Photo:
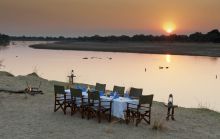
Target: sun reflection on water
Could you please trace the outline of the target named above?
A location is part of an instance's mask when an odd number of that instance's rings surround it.
[[[171,62],[171,55],[167,54],[166,57],[166,62],[169,63]]]

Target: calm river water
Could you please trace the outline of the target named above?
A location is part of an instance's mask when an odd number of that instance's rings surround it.
[[[124,86],[127,88],[132,87],[143,88],[145,94],[154,94],[154,100],[159,101],[166,102],[170,93],[174,94],[174,103],[181,106],[188,107],[198,107],[202,106],[219,111],[220,111],[220,58],[216,58],[196,56],[187,56],[165,55],[146,54],[124,53],[101,52],[85,51],[46,50],[44,50],[29,48],[28,45],[38,43],[40,42],[15,42],[9,46],[0,49],[0,60],[3,60],[3,66],[0,70],[4,70],[12,73],[16,75],[23,75],[28,74],[34,71],[44,78],[51,80],[69,81],[68,80],[67,76],[73,68],[76,75],[75,81],[83,83],[94,84],[98,82],[107,84],[107,89],[111,90],[114,85]]]

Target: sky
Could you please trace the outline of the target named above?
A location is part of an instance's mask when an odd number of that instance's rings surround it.
[[[75,37],[78,36],[105,35],[119,35],[126,34],[124,35],[147,34],[159,35],[168,33],[164,29],[164,24],[169,23],[174,24],[175,28],[172,33],[181,34],[188,34],[194,32],[207,32],[213,29],[220,29],[220,0],[0,0],[0,33],[4,33],[10,35],[21,35],[44,36],[71,36]]]

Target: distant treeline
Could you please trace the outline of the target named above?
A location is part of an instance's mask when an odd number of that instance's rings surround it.
[[[141,35],[135,35],[131,37],[129,36],[124,35],[120,36],[102,36],[96,35],[89,37],[86,36],[82,37],[72,38],[74,37],[62,37],[64,36],[56,37],[35,37],[21,36],[19,37],[15,36],[11,36],[10,38],[11,40],[22,41],[95,41],[99,42],[112,41],[150,41],[159,41],[163,42],[164,41],[183,42],[209,42],[220,43],[220,32],[216,29],[205,34],[198,32],[188,35],[178,35],[174,34],[170,35],[164,35],[158,36],[139,34]]]
[[[10,41],[10,37],[8,35],[0,34],[0,45],[8,45]]]

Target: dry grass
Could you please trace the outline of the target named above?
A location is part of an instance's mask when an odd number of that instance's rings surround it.
[[[38,73],[38,69],[36,65],[33,69],[33,73],[39,74]]]
[[[162,118],[158,118],[154,120],[152,127],[153,130],[160,131],[164,131],[166,129],[165,122]]]
[[[209,103],[205,102],[207,103],[201,102],[198,103],[198,108],[202,110],[208,110],[208,111],[212,109]]]
[[[1,70],[1,67],[5,66],[1,63],[3,63],[3,60],[0,60],[0,68]]]

